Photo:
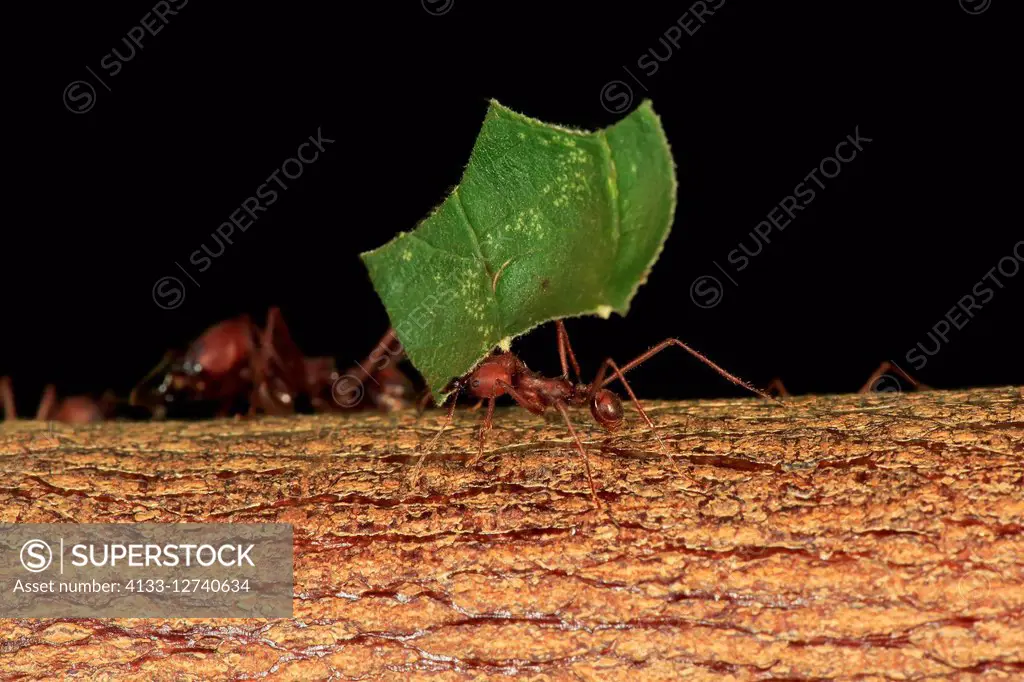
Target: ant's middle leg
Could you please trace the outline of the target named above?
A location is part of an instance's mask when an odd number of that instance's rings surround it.
[[[613,359],[609,357],[605,360],[603,367],[611,367],[613,374],[613,378],[619,379],[629,396],[632,403],[657,440],[662,453],[667,457],[680,478],[687,478],[693,481],[692,477],[686,475],[679,467],[675,459],[668,451],[663,439],[658,432],[654,423],[649,417],[620,369]],[[699,491],[687,489],[690,492],[694,492],[707,496]]]
[[[394,328],[389,328],[365,359],[361,362],[356,362],[354,367],[348,369],[345,374],[350,374],[362,382],[369,380],[380,386],[376,378],[377,373],[382,371],[392,364],[396,365],[406,358],[404,347],[398,339]],[[431,394],[428,389],[422,400],[422,404],[419,408],[420,412],[424,410]],[[387,360],[382,365],[381,360]],[[398,347],[393,349],[392,344]]]
[[[584,460],[586,473],[591,495],[596,507],[601,506],[596,494],[596,489],[593,480],[589,458],[580,438],[573,426],[565,403],[559,400],[553,404],[563,417],[568,429],[574,440],[578,450]],[[499,380],[495,383],[520,405],[532,413],[539,415],[544,413],[545,407],[542,403],[522,393],[504,381]]]
[[[727,371],[699,352],[689,347],[678,339],[671,338],[663,341],[642,354],[622,367],[620,372],[609,377],[604,378],[609,364],[607,360],[601,366],[594,384],[601,387],[605,386],[662,351],[672,346],[678,346],[700,361],[708,366],[732,383],[748,390],[764,398],[775,402],[779,401],[763,391],[756,388],[749,383]]]
[[[499,379],[495,383],[495,387],[501,389],[519,405],[534,414],[541,415],[545,410],[544,405],[528,395],[524,394],[511,385]],[[478,453],[468,461],[467,465],[472,466],[482,458],[486,435],[492,428],[496,397],[491,395],[488,399],[488,408],[482,425],[479,432],[479,446]]]
[[[569,372],[567,358],[571,363],[572,367],[576,377],[577,382],[582,381],[580,368],[571,346],[563,320],[556,320],[557,341],[563,378],[568,378]]]
[[[585,470],[591,494],[595,507],[600,508],[601,504],[596,494],[596,488],[593,480],[589,457],[583,444],[579,436],[573,426],[565,403],[557,400],[554,404],[556,408],[561,414],[583,460],[585,465]]]
[[[499,379],[495,381],[495,387],[499,388],[520,406],[536,415],[542,415],[545,411],[544,405],[530,395],[523,393],[511,385]],[[496,397],[492,395],[488,400],[488,408],[479,433],[479,449],[477,455],[466,464],[473,465],[482,458],[486,435],[492,428]]]
[[[619,379],[630,398],[630,400],[641,417],[645,422],[658,441],[662,452],[667,455],[666,447],[652,420],[648,416],[623,373],[623,372],[610,356],[603,363],[598,379],[595,384],[601,381],[601,376],[607,367],[611,367],[613,374],[613,378]]]
[[[273,379],[283,382],[291,399],[281,404],[276,394],[267,387],[265,405],[267,412],[288,413],[295,411],[294,400],[305,389],[306,375],[306,365],[304,356],[294,341],[279,308],[273,306],[268,310],[265,330],[261,333],[254,323],[249,322],[251,335],[259,340],[251,357],[251,364],[254,384],[258,386]]]

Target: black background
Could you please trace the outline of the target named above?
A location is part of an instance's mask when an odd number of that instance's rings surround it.
[[[991,300],[916,373],[904,357],[955,304],[1020,240],[1018,157],[1019,79],[1005,0],[973,16],[956,0],[921,3],[727,1],[649,77],[636,64],[650,47],[666,55],[661,39],[693,2],[582,4],[455,0],[443,15],[444,3],[414,2],[309,4],[202,2],[191,1],[113,77],[99,65],[155,3],[73,4],[52,13],[24,100],[32,121],[19,141],[32,147],[9,207],[2,263],[6,296],[0,374],[12,374],[25,412],[50,380],[65,394],[113,388],[124,393],[172,346],[182,346],[219,319],[247,311],[261,319],[268,305],[280,305],[299,345],[309,354],[334,354],[342,366],[365,355],[389,323],[357,255],[414,226],[458,182],[490,98],[542,120],[583,128],[605,127],[625,114],[606,110],[600,94],[608,82],[622,80],[640,97],[650,97],[663,120],[679,171],[679,208],[666,248],[626,318],[571,320],[568,327],[584,368],[594,368],[606,354],[625,361],[666,336],[678,336],[757,385],[780,375],[793,393],[855,391],[882,360],[892,359],[935,388],[1024,383],[1016,325],[1021,309],[1024,272],[1004,281]],[[856,127],[873,141],[740,273],[725,260],[760,220]],[[188,262],[209,236],[317,128],[335,141],[205,273]],[[737,389],[679,352],[670,351],[637,371],[634,385],[641,397],[737,396]],[[515,345],[531,366],[551,372],[558,366],[552,327],[538,329]],[[96,102],[85,114],[70,113],[60,95],[76,79],[93,83]],[[153,285],[167,275],[183,280],[186,299],[172,311],[154,304]],[[717,306],[702,309],[691,301],[691,284],[702,275],[716,275],[724,287]],[[736,286],[724,278],[713,262],[731,270]]]

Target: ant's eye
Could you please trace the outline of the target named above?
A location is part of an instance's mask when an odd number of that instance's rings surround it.
[[[473,379],[471,383],[471,387],[474,388],[478,388],[480,384],[480,380],[478,379]]]

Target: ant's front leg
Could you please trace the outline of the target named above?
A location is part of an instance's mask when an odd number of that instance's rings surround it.
[[[0,377],[0,399],[4,412],[4,420],[12,420],[17,418],[16,408],[14,398],[11,379],[8,376]]]
[[[36,420],[49,420],[55,409],[57,401],[56,389],[53,384],[48,384],[44,389],[43,395],[40,401],[36,416]]]
[[[410,487],[415,487],[418,482],[421,475],[424,461],[426,457],[433,449],[443,433],[452,422],[458,399],[465,386],[464,380],[459,380],[455,385],[455,389],[451,396],[451,402],[444,422],[438,431],[422,451],[414,466],[410,479]]]
[[[428,386],[423,392],[416,402],[416,418],[419,419],[432,401],[432,394]],[[467,410],[473,413],[479,411],[486,399],[481,399]]]
[[[566,405],[563,401],[559,400],[554,402],[555,407],[562,416],[569,431],[584,462],[587,479],[591,494],[595,507],[600,508],[601,504],[596,494],[596,488],[593,480],[589,457],[578,434],[572,424]],[[498,379],[495,384],[502,389],[522,407],[539,416],[545,412],[545,407],[543,403],[529,395],[522,392],[505,382]]]
[[[496,398],[492,396],[487,399],[488,407],[482,424],[478,433],[478,450],[476,454],[467,461],[466,466],[473,467],[483,457],[484,447],[486,436],[492,428],[493,424],[493,415],[495,410]],[[483,398],[476,407],[470,409],[477,410],[482,403]]]
[[[765,390],[765,392],[770,394],[774,393],[776,397],[789,397],[791,395],[780,378],[776,376],[768,385]]]
[[[586,474],[591,493],[592,499],[597,508],[601,506],[596,494],[596,489],[593,480],[589,457],[583,444],[571,421],[566,404],[560,400],[556,400],[554,405],[561,415],[584,461]],[[495,383],[501,388],[521,406],[534,414],[541,415],[545,410],[544,404],[503,381],[499,380]]]
[[[170,350],[165,352],[160,362],[152,369],[134,386],[129,395],[128,405],[133,406],[143,406],[155,411],[155,407],[149,405],[151,396],[149,393],[142,395],[142,392],[149,382],[162,373],[166,373],[174,362],[178,354]]]
[[[495,385],[500,388],[514,400],[520,406],[526,409],[536,415],[542,415],[545,411],[545,407],[541,402],[531,395],[525,394],[506,382],[500,379],[495,381]]]
[[[303,354],[293,340],[279,308],[272,307],[268,310],[266,326],[261,335],[254,323],[250,323],[251,333],[259,339],[257,352],[252,355],[258,359],[253,368],[254,378],[257,384],[266,383],[265,393],[266,411],[279,414],[295,412],[295,400],[305,390],[306,374],[306,366]],[[269,383],[275,379],[283,390],[277,391]],[[262,370],[262,378],[256,370]]]
[[[423,393],[417,401],[416,408],[416,413],[417,419],[422,416],[433,399],[432,393],[429,387],[424,389]]]

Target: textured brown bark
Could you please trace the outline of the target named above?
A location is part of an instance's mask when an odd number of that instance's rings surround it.
[[[790,398],[785,408],[748,399],[651,404],[675,467],[636,420],[611,437],[578,418],[605,509],[593,511],[581,463],[561,423],[516,410],[498,411],[485,458],[472,470],[463,465],[475,451],[478,414],[462,413],[426,467],[417,491],[403,492],[418,445],[431,436],[441,417],[369,415],[183,423],[108,424],[74,430],[24,422],[0,426],[0,520],[7,522],[129,521],[290,522],[296,527],[294,620],[0,620],[0,678],[241,679],[506,679],[513,674],[532,679],[1024,679],[1024,391],[1008,389]]]

